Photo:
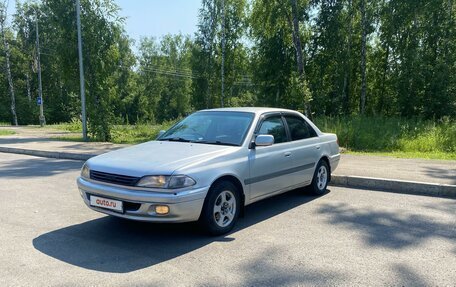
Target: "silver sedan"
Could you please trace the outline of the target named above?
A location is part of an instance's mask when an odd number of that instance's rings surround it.
[[[198,221],[211,233],[216,235],[228,232],[233,228],[242,209],[249,204],[300,187],[308,186],[310,191],[318,195],[324,194],[332,173],[336,168],[340,160],[339,148],[336,135],[322,132],[308,119],[296,111],[271,108],[227,108],[198,111],[184,119],[159,136],[156,140],[104,154],[90,159],[84,165],[77,181],[80,193],[87,206],[93,210],[115,216],[136,220],[158,222],[181,222]]]

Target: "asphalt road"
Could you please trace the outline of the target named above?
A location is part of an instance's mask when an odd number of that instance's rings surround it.
[[[83,204],[74,182],[82,163],[75,161],[57,160],[0,153],[0,286],[250,286],[313,286],[317,285],[360,286],[456,286],[456,200],[331,187],[329,193],[319,198],[308,196],[298,190],[249,206],[234,232],[226,236],[214,238],[203,235],[194,224],[164,225],[130,222],[108,217],[90,210]]]

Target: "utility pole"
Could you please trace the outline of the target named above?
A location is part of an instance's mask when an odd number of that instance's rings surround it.
[[[222,51],[221,68],[221,106],[223,109],[224,105],[224,76],[225,70],[224,72],[225,56],[225,40],[226,42],[225,35],[225,2],[226,1],[222,0],[222,44],[221,42],[222,47]]]
[[[39,35],[38,18],[38,14],[36,10],[35,9],[35,14],[36,34],[36,39],[37,59],[38,80],[39,101],[40,113],[39,120],[41,128],[42,127],[46,124],[44,113],[44,103],[42,91],[42,80],[41,76],[40,55]]]
[[[78,43],[79,60],[80,80],[80,91],[81,95],[82,117],[82,122],[83,140],[87,142],[87,132],[86,111],[85,88],[84,71],[83,67],[82,46],[81,28],[80,11],[80,0],[76,0],[76,13],[77,21]]]

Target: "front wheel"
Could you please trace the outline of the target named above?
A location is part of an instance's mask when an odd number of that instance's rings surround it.
[[[224,181],[214,185],[210,190],[207,197],[201,214],[200,221],[206,231],[213,235],[220,235],[229,232],[234,226],[239,215],[240,207],[239,205],[240,201],[239,192],[235,185],[228,181]]]
[[[320,160],[320,161],[317,165],[316,170],[315,170],[312,182],[309,188],[312,194],[319,195],[323,195],[326,191],[327,186],[329,181],[329,167],[325,160]]]

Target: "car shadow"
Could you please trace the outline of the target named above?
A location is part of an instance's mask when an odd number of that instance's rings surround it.
[[[205,234],[196,223],[176,224],[158,224],[130,221],[108,216],[63,228],[43,234],[33,239],[33,246],[41,252],[54,258],[73,265],[92,270],[115,273],[125,273],[148,267],[180,256],[203,247],[215,241],[223,242],[235,240],[231,234],[304,204],[309,203],[319,197],[305,195],[303,191],[299,189],[278,196],[255,203],[246,207],[245,217],[239,219],[235,229],[231,233],[224,236],[212,237]]]

